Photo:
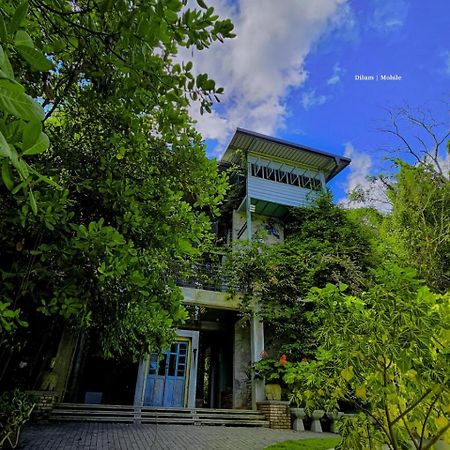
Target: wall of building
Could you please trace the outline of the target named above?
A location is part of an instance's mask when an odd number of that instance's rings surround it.
[[[286,173],[291,173],[315,179],[319,183],[324,187],[324,175],[318,171],[308,168],[298,167],[280,162],[272,161],[250,155],[248,158],[249,165],[248,188],[248,195],[253,198],[287,206],[309,206],[319,193],[315,190],[309,189],[293,185],[261,178],[257,176],[252,176],[251,164],[254,164],[272,169],[279,169]]]
[[[284,242],[284,227],[281,221],[277,219],[252,213],[252,233],[253,237],[256,235],[262,235],[265,242],[272,244]],[[246,222],[246,214],[242,212],[233,211],[233,231],[232,229],[233,237],[233,241],[239,240],[247,240],[248,238],[247,231],[244,231],[240,237],[238,238],[240,231]]]
[[[296,207],[307,207],[316,199],[319,192],[299,187],[267,180],[252,176],[249,176],[248,181],[248,192],[251,198],[262,200],[282,205]]]

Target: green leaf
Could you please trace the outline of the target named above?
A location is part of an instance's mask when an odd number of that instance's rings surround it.
[[[49,147],[49,139],[47,135],[45,133],[41,132],[35,144],[23,152],[23,155],[34,155],[42,153]]]
[[[29,178],[29,172],[28,165],[23,159],[19,159],[16,161],[12,161],[15,168],[16,168],[20,175],[23,180],[27,180],[28,176]]]
[[[8,143],[6,140],[6,139],[2,133],[0,131],[0,156],[6,158],[11,158],[11,151]]]
[[[353,367],[351,366],[347,368],[346,368],[341,371],[341,377],[345,379],[346,381],[350,381],[354,376],[354,374]]]
[[[5,88],[10,90],[11,91],[19,92],[19,94],[23,94],[25,92],[25,88],[20,84],[16,81],[12,80],[8,78],[9,79],[0,79],[0,87],[5,87]],[[0,77],[3,73],[0,69]]]
[[[22,57],[31,65],[34,70],[41,71],[47,71],[53,68],[53,63],[49,60],[37,49],[22,45],[17,45],[16,48]]]
[[[204,1],[202,0],[197,0],[198,5],[202,8],[204,9],[208,9],[208,8]]]
[[[22,140],[23,144],[22,147],[22,151],[27,150],[35,144],[39,138],[42,130],[42,125],[41,121],[31,121],[24,126]]]
[[[35,216],[37,213],[37,206],[36,202],[35,197],[31,189],[30,189],[28,193],[29,197],[30,204],[33,212]]]
[[[41,180],[50,185],[60,190],[62,190],[62,187],[50,178],[45,176],[34,170],[32,166],[29,167],[30,172],[31,172],[35,175]]]
[[[26,17],[28,12],[28,1],[23,1],[17,8],[9,25],[9,30],[12,34],[17,28],[19,28]]]
[[[8,37],[8,35],[6,25],[2,14],[0,11],[0,39],[2,42],[6,42]]]
[[[43,120],[45,116],[43,108],[29,96],[27,94],[21,93],[6,87],[4,85],[0,85],[0,109],[1,109],[19,118],[29,121]]]
[[[25,188],[28,184],[27,182],[23,181],[22,182],[15,186],[13,190],[12,188],[12,194],[16,194],[20,189]]]
[[[14,185],[10,167],[9,160],[5,158],[2,163],[2,178],[3,182],[7,188],[7,189],[11,191],[13,189]]]
[[[16,46],[24,46],[32,48],[34,48],[34,45],[32,40],[30,36],[26,31],[22,30],[18,30],[16,33],[14,41]]]
[[[13,70],[7,55],[1,46],[0,47],[0,66],[2,70],[5,74],[0,76],[4,76],[10,79],[14,79],[14,75]]]

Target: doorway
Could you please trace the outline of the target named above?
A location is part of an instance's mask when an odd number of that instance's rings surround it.
[[[142,360],[139,367],[135,391],[134,405],[161,408],[175,408],[194,407],[197,378],[197,360],[199,331],[177,330],[177,337],[170,348],[159,353],[151,353]]]
[[[146,385],[144,397],[144,406],[165,407],[183,407],[186,402],[188,376],[190,341],[186,338],[180,338],[172,344],[169,351],[164,351],[161,356],[155,353],[151,354],[149,358],[149,365]]]

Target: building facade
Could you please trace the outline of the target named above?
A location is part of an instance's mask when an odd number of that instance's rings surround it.
[[[190,312],[190,319],[182,329],[178,330],[177,338],[170,349],[159,355],[153,354],[147,355],[139,364],[134,392],[134,406],[205,408],[256,408],[256,402],[264,400],[264,386],[261,380],[253,379],[248,366],[259,359],[264,349],[264,325],[255,312],[249,320],[240,315],[239,297],[231,298],[226,291],[226,282],[213,283],[199,279],[188,282],[180,280],[183,289],[184,303]],[[350,163],[350,159],[238,128],[219,163],[226,166],[234,165],[241,168],[240,173],[232,178],[235,195],[221,221],[219,229],[226,242],[237,242],[241,240],[263,239],[269,243],[281,243],[284,239],[283,219],[291,207],[307,207],[326,186],[329,181]]]

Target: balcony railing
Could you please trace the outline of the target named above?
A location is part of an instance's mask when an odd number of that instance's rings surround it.
[[[215,263],[205,263],[199,264],[195,263],[188,266],[179,264],[174,266],[172,269],[172,273],[176,281],[177,285],[184,287],[189,287],[197,289],[201,289],[222,292],[226,292],[228,287],[225,272],[221,264]]]

